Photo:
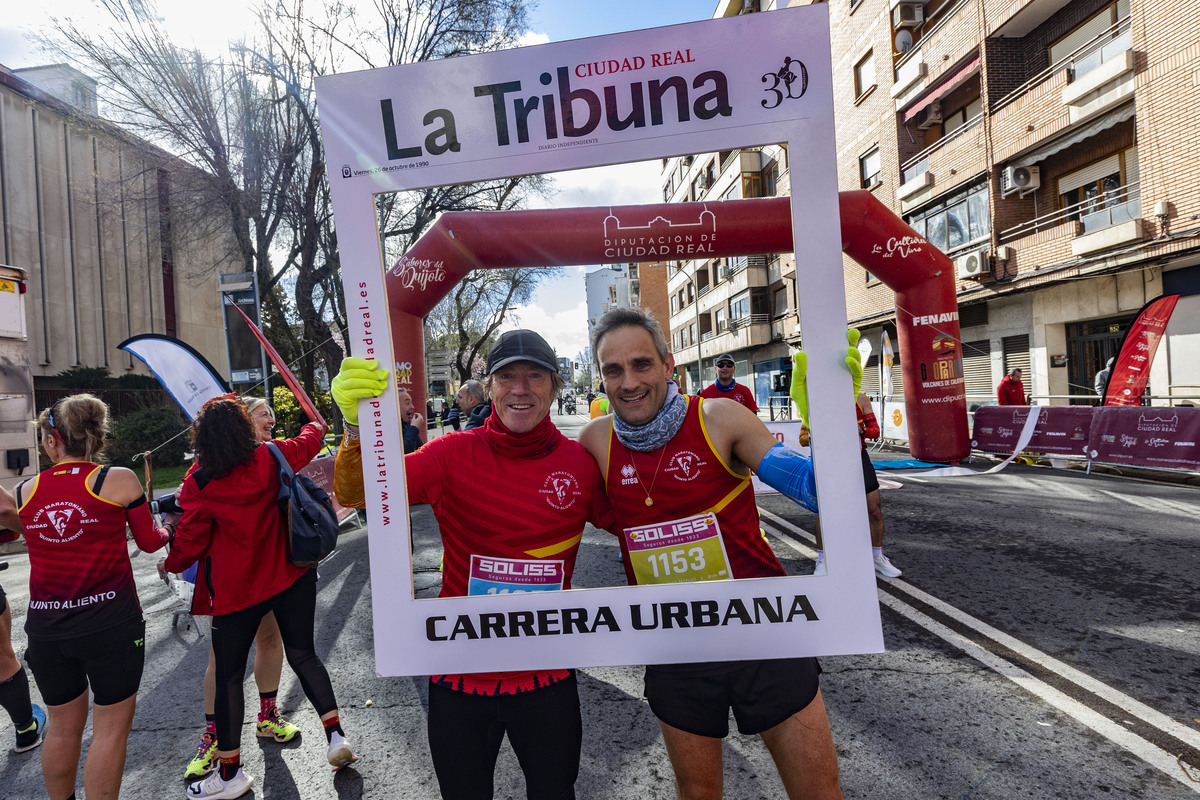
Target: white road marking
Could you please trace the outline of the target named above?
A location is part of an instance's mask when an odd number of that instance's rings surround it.
[[[1174,756],[1040,680],[903,602],[880,590],[879,594],[881,602],[940,638],[962,649],[965,653],[1045,702],[1123,748],[1164,774],[1200,794],[1200,784],[1192,783],[1180,769]]]
[[[1099,490],[1102,494],[1117,500],[1151,512],[1164,513],[1176,513],[1190,518],[1195,516],[1197,512],[1197,506],[1189,507],[1169,501],[1157,498],[1151,499],[1142,499],[1106,490]]]
[[[1147,762],[1200,793],[1200,786],[1184,780],[1174,757],[1151,743],[1133,734],[1026,672],[887,593],[880,590],[881,602],[963,650],[968,654]],[[1112,704],[1129,715],[1186,743],[1192,748],[1200,749],[1200,733],[1175,721],[1164,714],[944,602],[900,579],[889,579],[888,585],[934,608],[967,627]],[[812,534],[769,511],[760,508],[760,514],[774,523],[811,540]],[[808,549],[787,537],[780,538],[802,554]]]

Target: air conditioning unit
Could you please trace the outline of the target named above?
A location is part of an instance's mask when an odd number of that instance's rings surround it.
[[[1029,167],[1009,167],[1004,170],[1002,181],[1002,197],[1018,191],[1022,197],[1038,189],[1040,185],[1040,168],[1036,166]]]
[[[919,120],[917,127],[920,129],[925,130],[942,123],[943,119],[942,110],[940,102],[934,101],[925,109]]]
[[[991,275],[991,266],[989,258],[988,248],[984,247],[970,252],[956,259],[956,265],[957,277],[961,279],[971,279]]]
[[[923,24],[924,20],[923,7],[923,3],[900,2],[893,10],[893,28],[897,29],[908,28],[914,28]]]

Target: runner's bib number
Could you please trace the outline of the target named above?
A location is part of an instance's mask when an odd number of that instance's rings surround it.
[[[641,585],[720,580],[731,578],[726,551],[715,514],[708,513],[646,526],[627,528],[623,531],[637,583]]]
[[[473,596],[562,590],[565,572],[564,562],[560,560],[536,559],[528,560],[472,555],[467,595]]]

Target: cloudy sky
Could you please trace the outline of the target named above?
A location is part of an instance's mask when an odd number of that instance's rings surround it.
[[[717,0],[680,0],[581,2],[577,0],[543,0],[531,15],[530,45],[695,21],[710,18]],[[573,357],[587,345],[586,310],[583,275],[600,265],[565,268],[563,276],[542,285],[529,306],[518,309],[508,327],[528,327],[543,333],[561,356]],[[556,176],[559,192],[551,201],[556,208],[660,202],[659,162],[648,164],[631,164],[563,173]],[[28,67],[53,61],[37,49],[36,36],[50,28],[50,16],[67,17],[79,20],[102,19],[96,0],[56,0],[44,3],[10,2],[0,17],[0,63],[10,68]],[[179,43],[191,43],[203,50],[217,50],[252,24],[248,0],[208,0],[202,3],[166,0],[157,4],[169,30]]]

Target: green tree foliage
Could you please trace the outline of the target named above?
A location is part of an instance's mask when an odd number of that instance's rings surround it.
[[[185,464],[184,455],[189,446],[188,421],[176,405],[150,407],[129,413],[113,422],[111,428],[111,440],[106,450],[109,460],[116,465],[140,469],[141,461],[135,462],[134,457],[139,453],[152,451],[153,464],[163,466],[179,466]]]
[[[273,391],[273,406],[276,416],[276,426],[275,433],[276,437],[290,438],[298,435],[302,426],[309,421],[297,402],[293,393],[285,386],[274,386]],[[320,391],[313,397],[318,409],[328,422],[333,416],[333,402],[329,391]]]
[[[66,394],[75,394],[85,392],[98,395],[111,387],[112,379],[107,367],[94,367],[81,366],[69,368],[54,375],[61,383]]]

